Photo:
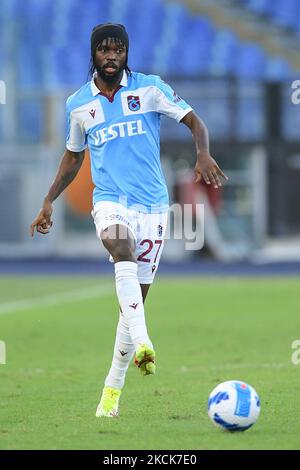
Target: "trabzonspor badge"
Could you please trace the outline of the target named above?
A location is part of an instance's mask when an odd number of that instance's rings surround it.
[[[132,111],[138,111],[140,108],[141,107],[140,100],[139,96],[135,96],[131,95],[129,96],[127,96],[127,98],[128,108]]]

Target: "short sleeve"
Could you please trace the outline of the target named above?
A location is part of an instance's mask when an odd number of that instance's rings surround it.
[[[76,109],[71,111],[67,100],[66,107],[66,128],[67,126],[66,133],[67,137],[66,138],[66,148],[73,152],[80,152],[84,150],[87,146],[87,138],[85,132],[80,123],[76,115]]]
[[[178,96],[176,92],[166,83],[158,76],[156,83],[156,104],[157,108],[156,111],[169,117],[177,120],[177,122],[180,122],[186,114],[193,110],[190,105],[185,102],[182,98]]]

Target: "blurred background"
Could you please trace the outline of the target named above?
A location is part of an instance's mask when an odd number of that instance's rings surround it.
[[[161,150],[163,166],[172,202],[187,203],[205,202],[205,247],[197,252],[186,251],[183,240],[168,240],[163,257],[165,263],[192,261],[196,267],[210,260],[232,263],[249,262],[257,266],[300,261],[300,222],[299,215],[300,189],[300,106],[292,103],[292,82],[300,77],[300,25],[299,4],[297,0],[105,0],[0,0],[0,78],[6,85],[6,104],[0,104],[0,260],[21,263],[25,260],[64,259],[99,260],[107,257],[96,237],[93,221],[90,214],[92,186],[90,178],[88,155],[78,176],[64,195],[55,202],[54,227],[48,236],[29,237],[29,225],[35,217],[52,180],[65,147],[65,99],[87,81],[90,52],[90,32],[95,24],[107,22],[124,23],[130,35],[129,67],[134,71],[159,74],[190,104],[205,122],[210,132],[211,152],[230,179],[219,192],[193,182],[194,146],[188,129],[166,118],[162,119]]]

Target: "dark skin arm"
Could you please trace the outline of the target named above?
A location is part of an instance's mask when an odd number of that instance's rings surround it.
[[[228,178],[219,167],[217,163],[210,154],[209,149],[209,141],[208,130],[203,122],[194,111],[190,111],[181,121],[191,130],[193,136],[196,148],[197,159],[195,167],[195,182],[199,182],[202,178],[208,184],[212,184],[217,189],[222,186],[221,177],[228,181]]]
[[[84,157],[84,151],[80,152],[73,152],[67,149],[66,149],[63,155],[56,177],[49,190],[49,191],[44,200],[42,208],[30,227],[31,236],[33,236],[35,230],[40,233],[45,234],[49,233],[52,224],[51,217],[53,210],[52,203],[64,190],[73,180],[77,174],[82,164]]]

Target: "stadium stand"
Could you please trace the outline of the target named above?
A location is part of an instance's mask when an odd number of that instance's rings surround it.
[[[10,44],[10,50],[16,58],[16,71],[19,78],[19,86],[23,89],[41,87],[46,90],[78,86],[85,81],[88,69],[90,31],[95,24],[108,21],[125,23],[131,38],[130,64],[133,69],[169,75],[204,76],[209,75],[222,76],[231,75],[244,78],[283,80],[295,73],[283,58],[268,56],[261,46],[253,42],[243,42],[233,31],[217,27],[209,18],[194,15],[187,7],[180,4],[163,2],[162,0],[141,1],[129,0],[113,0],[109,3],[98,0],[57,0],[53,2],[49,0],[29,0],[25,3],[4,0],[0,15],[0,34],[4,36],[4,31],[8,28],[10,32],[6,37],[16,36],[16,44]],[[258,15],[262,15],[277,23],[300,31],[300,23],[296,1],[240,0],[239,4]],[[0,67],[4,67],[4,62],[9,60],[2,49],[0,56]]]
[[[17,139],[26,143],[38,143],[44,140],[45,134],[40,124],[45,113],[45,97],[71,93],[87,81],[90,55],[89,42],[90,32],[95,24],[111,21],[126,24],[131,40],[129,64],[133,70],[159,74],[169,79],[180,77],[220,79],[231,77],[238,80],[252,80],[258,82],[291,80],[298,77],[292,63],[283,55],[270,54],[261,42],[241,37],[234,28],[222,27],[218,20],[222,15],[222,10],[236,8],[238,16],[245,10],[247,22],[248,14],[256,19],[253,23],[264,28],[266,23],[277,24],[276,29],[286,29],[287,24],[297,32],[300,22],[296,13],[297,1],[242,0],[194,1],[132,0],[112,0],[108,2],[101,0],[29,0],[22,2],[15,0],[2,0],[0,11],[0,41],[5,46],[0,48],[0,78],[18,88],[17,109],[17,118],[23,125]],[[197,14],[198,9],[191,6],[216,5],[216,15]],[[247,131],[240,131],[247,136],[254,134],[248,120],[241,119],[242,124],[247,121]],[[0,112],[0,122],[4,120],[2,108]],[[225,126],[217,126],[216,134]],[[256,106],[252,99],[250,107]],[[244,111],[249,116],[249,108]]]

